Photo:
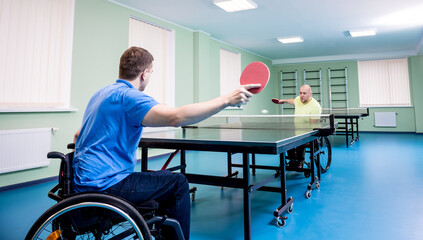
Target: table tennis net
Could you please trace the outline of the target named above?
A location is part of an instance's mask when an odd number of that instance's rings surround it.
[[[352,114],[350,115],[363,114],[368,114],[368,108],[326,108],[322,109],[322,114],[334,114],[347,115]]]
[[[331,126],[330,115],[326,114],[327,115],[309,115],[305,116],[291,115],[242,115],[217,115],[204,120],[196,124],[186,126],[186,128],[195,128],[238,129],[259,129],[268,130],[299,129],[315,129],[330,128]]]

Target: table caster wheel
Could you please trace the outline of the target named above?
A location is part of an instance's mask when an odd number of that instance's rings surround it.
[[[311,198],[311,191],[310,190],[306,192],[305,195],[306,198],[309,199]]]
[[[289,214],[293,212],[293,204],[291,204],[287,209],[287,213]]]
[[[286,220],[285,222],[286,217],[276,217],[276,223],[278,227],[284,227],[286,224]]]

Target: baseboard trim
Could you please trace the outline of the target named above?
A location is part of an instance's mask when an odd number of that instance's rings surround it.
[[[0,192],[2,192],[16,189],[26,187],[35,185],[49,182],[56,181],[58,180],[58,176],[54,176],[52,177],[51,177],[30,181],[14,184],[6,186],[0,187]]]
[[[58,176],[52,176],[54,177],[49,177],[35,180],[19,183],[0,187],[0,192],[2,192],[16,189],[20,188],[27,187],[35,185],[49,182],[56,181],[58,180]],[[149,160],[153,160],[159,158],[168,156],[172,153],[163,153],[165,154],[161,154],[154,156],[149,157]],[[138,159],[137,161],[138,163],[142,160]]]

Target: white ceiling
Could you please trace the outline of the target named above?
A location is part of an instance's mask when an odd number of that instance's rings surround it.
[[[276,0],[254,0],[259,8],[253,10],[231,13],[227,13],[213,4],[213,0],[113,0],[113,2],[130,7],[139,11],[195,31],[200,31],[210,34],[211,37],[252,52],[272,60],[273,64],[331,60],[360,59],[371,59],[410,56],[423,53],[423,0]],[[376,36],[357,38],[352,38],[347,34],[347,30],[365,29],[374,28],[377,32]],[[304,43],[282,44],[277,41],[277,37],[286,37],[300,35],[304,38]]]

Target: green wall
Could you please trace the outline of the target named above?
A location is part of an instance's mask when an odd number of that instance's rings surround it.
[[[280,114],[280,108],[271,102],[271,98],[280,96],[280,70],[299,70],[299,80],[304,69],[313,70],[321,68],[323,78],[327,83],[327,68],[339,68],[348,67],[349,74],[350,106],[355,107],[359,106],[358,92],[357,62],[353,61],[301,64],[273,66],[270,60],[228,44],[213,38],[206,33],[189,30],[114,4],[110,2],[101,0],[76,0],[74,30],[72,72],[71,99],[71,107],[79,109],[75,112],[45,113],[0,113],[0,129],[13,129],[51,127],[60,128],[52,136],[52,150],[66,151],[65,145],[72,141],[74,132],[80,127],[82,117],[87,103],[92,94],[100,88],[114,82],[117,78],[119,58],[128,45],[129,17],[134,16],[163,26],[175,30],[176,62],[175,70],[176,84],[176,102],[177,106],[210,99],[219,96],[219,51],[221,47],[241,54],[242,68],[254,61],[261,61],[269,66],[271,73],[271,77],[267,87],[259,94],[255,95],[247,106],[240,110],[224,110],[219,114],[261,114],[261,109],[267,109],[270,114]],[[376,129],[372,127],[373,123],[372,116],[361,121],[361,129],[367,131],[390,131],[423,132],[423,96],[417,91],[423,89],[423,56],[410,57],[410,83],[412,87],[413,107],[409,108],[375,109],[370,111],[388,110],[398,112],[398,127],[394,129]],[[51,160],[51,164],[47,167],[9,173],[0,174],[0,187],[49,177],[56,176],[59,164],[59,160]]]
[[[362,131],[387,132],[414,132],[423,133],[423,98],[418,91],[423,89],[423,56],[408,57],[409,63],[411,98],[412,107],[387,107],[369,108],[369,116],[360,120],[360,130]],[[338,69],[347,67],[348,71],[348,85],[349,107],[352,108],[360,107],[359,102],[359,93],[358,78],[357,61],[338,61],[336,62],[327,62],[313,63],[295,64],[277,65],[273,66],[274,75],[279,74],[279,82],[280,80],[280,71],[288,72],[297,70],[298,74],[298,85],[301,86],[304,81],[304,76],[303,71],[305,70],[309,71],[322,69],[322,82],[324,95],[323,100],[323,108],[329,108],[329,99],[328,94],[329,90],[328,77],[328,68],[333,69]],[[374,127],[374,112],[397,112],[397,128],[390,128]],[[280,107],[276,107],[279,114],[281,112]],[[281,92],[279,88],[279,97]]]
[[[67,152],[66,145],[73,140],[73,135],[80,126],[85,107],[92,94],[100,88],[109,84],[114,83],[118,75],[118,69],[119,59],[124,50],[128,48],[129,18],[133,16],[164,26],[175,31],[176,67],[175,65],[176,85],[176,102],[177,106],[210,99],[219,96],[219,49],[223,47],[241,53],[242,57],[242,67],[253,61],[261,61],[271,67],[271,61],[251,53],[223,43],[202,32],[195,32],[103,0],[76,0],[75,10],[71,93],[71,107],[79,109],[75,112],[45,113],[0,113],[0,129],[13,129],[51,127],[60,128],[52,136],[52,150]],[[0,187],[50,177],[57,175],[59,160],[51,160],[51,164],[47,167],[2,174],[0,174]],[[274,91],[279,83],[278,79],[273,77],[266,90],[252,98],[251,103],[242,110],[224,110],[222,114],[259,114],[262,109],[270,109],[274,105],[264,96],[278,94]],[[276,110],[268,113],[275,114]]]
[[[411,82],[410,86],[412,90],[413,103],[415,112],[414,114],[415,118],[416,128],[416,132],[423,133],[423,96],[422,92],[423,88],[423,56],[415,56],[409,58],[409,64],[411,73],[410,76]]]

